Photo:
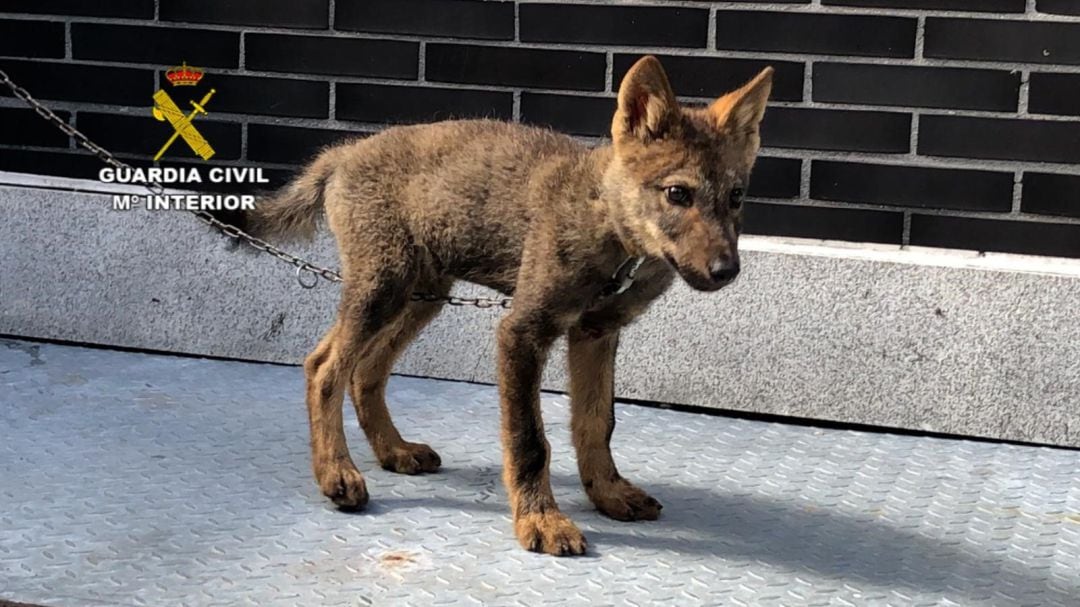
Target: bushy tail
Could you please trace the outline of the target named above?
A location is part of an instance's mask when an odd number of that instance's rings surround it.
[[[280,242],[286,241],[310,239],[315,235],[322,213],[325,189],[334,169],[329,155],[323,154],[304,170],[302,174],[277,192],[257,199],[254,210],[213,213],[217,219],[235,226],[248,233],[261,239]]]

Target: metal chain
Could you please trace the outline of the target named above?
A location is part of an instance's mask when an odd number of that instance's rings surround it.
[[[241,241],[254,248],[272,256],[295,267],[298,282],[304,289],[314,288],[320,278],[331,282],[340,283],[343,279],[338,272],[318,265],[289,253],[232,225],[222,222],[204,210],[189,210],[195,217],[228,237]],[[8,87],[16,97],[28,104],[36,113],[69,136],[73,137],[78,144],[112,167],[120,169],[133,169],[131,165],[117,158],[110,152],[92,141],[37,100],[24,88],[12,81],[6,72],[0,69],[0,82]],[[412,301],[444,302],[453,306],[471,306],[481,308],[500,308],[507,309],[511,306],[512,298],[461,297],[426,293],[412,293]],[[164,195],[165,186],[155,180],[141,184],[154,196]]]

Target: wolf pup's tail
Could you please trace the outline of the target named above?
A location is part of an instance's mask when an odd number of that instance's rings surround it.
[[[334,166],[328,154],[323,154],[308,166],[298,177],[275,193],[257,199],[254,210],[215,211],[211,213],[216,219],[236,227],[260,239],[276,241],[310,240],[316,233],[324,205],[324,194],[328,181],[334,172]]]

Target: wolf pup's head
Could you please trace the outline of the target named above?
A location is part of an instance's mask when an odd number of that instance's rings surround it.
[[[629,238],[649,255],[665,258],[692,288],[705,291],[717,290],[734,280],[740,269],[737,241],[741,231],[743,198],[748,187],[750,173],[760,145],[759,128],[771,89],[773,68],[767,68],[741,88],[723,96],[704,108],[680,108],[658,59],[646,55],[631,68],[622,81],[612,127],[614,158],[604,178],[605,193],[612,199],[624,238]]]

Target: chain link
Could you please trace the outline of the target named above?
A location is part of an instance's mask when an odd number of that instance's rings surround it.
[[[342,276],[336,271],[322,267],[287,252],[230,224],[222,222],[203,210],[189,210],[196,218],[230,238],[240,241],[295,267],[298,281],[304,289],[314,288],[320,279],[335,283],[342,283]],[[0,82],[8,87],[16,97],[28,104],[36,113],[76,141],[79,145],[92,153],[106,164],[119,169],[133,169],[131,165],[117,158],[110,152],[92,141],[85,135],[62,119],[36,99],[24,88],[12,81],[6,72],[0,69]],[[470,306],[480,308],[510,308],[512,298],[463,297],[425,293],[412,293],[412,301],[443,302],[453,306]],[[154,196],[162,196],[165,191],[165,185],[152,181],[141,184]]]

